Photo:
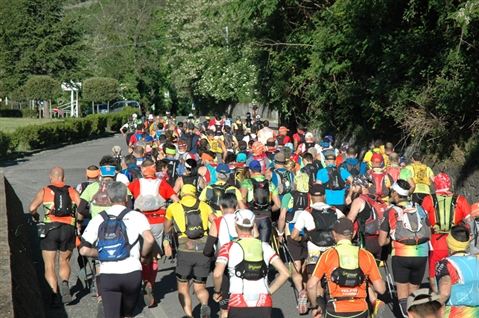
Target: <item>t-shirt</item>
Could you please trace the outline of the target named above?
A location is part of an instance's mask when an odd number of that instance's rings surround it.
[[[165,213],[165,208],[163,207],[155,211],[143,212],[147,217],[150,224],[160,224],[164,223]],[[159,187],[158,191],[161,197],[167,200],[171,198],[171,196],[176,194],[172,187],[166,182],[162,180]],[[135,199],[140,195],[140,178],[132,182],[128,185],[128,189],[130,190],[132,194]],[[157,179],[155,178],[151,178],[149,177],[145,179]]]
[[[241,188],[245,188],[248,190],[247,197],[247,203],[251,202],[253,200],[254,190],[253,184],[251,180],[249,179],[245,179],[241,184]],[[273,182],[269,182],[269,186],[270,198],[271,201],[272,196],[278,194],[277,189]],[[256,175],[251,178],[253,178],[259,182],[264,181],[266,178],[262,175]]]
[[[330,190],[327,186],[325,191],[326,195],[326,203],[330,205],[341,205],[345,204],[345,194],[346,188],[339,190]],[[327,167],[325,168],[321,169],[317,172],[316,180],[321,182],[324,186],[329,180],[329,173]],[[337,168],[339,169],[341,177],[345,182],[351,175],[346,169],[342,168]],[[335,167],[334,163],[327,166],[330,167]]]
[[[117,175],[115,177],[115,181],[117,181],[121,182],[126,185],[128,185],[130,182],[128,178],[125,174],[121,173],[117,173]]]
[[[96,193],[99,191],[100,187],[100,183],[98,182],[93,182],[84,190],[80,197],[80,199],[82,199],[89,203],[90,203],[90,213],[92,218],[96,216],[97,214],[106,209],[111,208],[108,206],[99,206],[92,204],[91,203]],[[127,194],[131,196],[131,193],[129,189],[127,189]]]
[[[177,227],[181,233],[178,237],[181,238],[187,238],[186,234],[184,234],[185,228],[185,214],[183,209],[182,204],[187,207],[191,207],[195,205],[197,201],[197,199],[191,196],[184,196],[180,202],[173,203],[167,208],[165,217],[169,220],[174,221],[176,229]],[[203,222],[203,227],[205,230],[204,235],[207,236],[208,226],[208,217],[213,211],[209,205],[201,201],[199,205],[200,212],[201,218]]]
[[[272,307],[272,300],[269,291],[267,277],[254,281],[241,279],[235,275],[235,266],[239,264],[244,258],[243,249],[237,242],[229,242],[222,246],[219,252],[216,262],[227,264],[227,268],[230,279],[230,287],[229,292],[231,293],[230,297],[229,306],[234,307]],[[268,267],[278,256],[268,243],[262,242],[263,258]],[[252,235],[243,235],[239,238],[250,238]]]
[[[416,182],[416,186],[414,192],[414,193],[429,194],[430,194],[430,186],[424,183],[422,183]],[[430,184],[432,184],[431,178],[432,176],[433,178],[434,174],[433,172],[429,166],[426,166],[426,178],[428,179]],[[416,164],[411,164],[402,169],[403,170],[409,170],[411,173],[411,177],[414,178],[415,174],[413,165],[418,165]]]
[[[315,224],[314,219],[311,212],[305,211],[301,211],[293,227],[300,231],[304,229],[308,232],[315,230]],[[331,247],[320,247],[308,240],[307,245],[308,250],[308,254],[325,251]],[[330,206],[322,202],[318,202],[311,205],[311,209],[321,210],[330,208]],[[344,214],[338,209],[336,209],[336,215],[338,219],[344,217]]]
[[[329,291],[331,296],[329,297],[339,297],[337,293],[341,294],[339,285],[331,282],[331,276],[334,269],[338,267],[339,263],[339,256],[336,249],[330,248],[321,256],[315,269],[313,275],[320,279],[326,276],[328,280]],[[358,312],[367,310],[368,306],[365,300],[367,295],[366,290],[366,279],[357,289],[356,297],[360,299],[348,300],[338,300],[334,302],[334,306],[337,312]],[[360,247],[358,258],[359,265],[369,281],[373,282],[378,280],[382,280],[382,278],[373,255]],[[347,240],[340,240],[336,245],[351,245],[351,242]],[[331,302],[327,302],[329,306],[332,306]]]
[[[411,257],[427,257],[429,252],[429,241],[421,244],[415,245],[408,245],[392,240],[392,256]],[[382,222],[380,226],[380,230],[385,232],[390,233],[391,229],[390,225],[393,221],[395,217],[394,209],[390,208],[384,213]],[[407,203],[404,202],[400,205],[404,205]]]
[[[142,270],[142,266],[140,262],[140,243],[138,242],[130,249],[130,257],[119,261],[101,262],[101,273],[106,274],[123,274],[132,272]],[[124,216],[123,220],[127,229],[127,234],[130,244],[133,244],[142,233],[147,230],[150,230],[150,225],[145,217],[141,212],[131,211]],[[82,236],[85,240],[91,244],[94,244],[98,239],[98,232],[100,224],[104,221],[102,215],[97,215],[91,219]],[[123,205],[115,205],[105,211],[110,215],[119,215],[125,208]]]

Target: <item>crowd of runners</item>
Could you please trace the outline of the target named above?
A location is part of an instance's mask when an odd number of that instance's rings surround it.
[[[120,130],[125,138],[125,146],[115,145],[109,154],[101,158],[91,158],[91,165],[86,168],[86,180],[75,188],[64,185],[64,169],[55,166],[50,173],[51,184],[38,192],[28,209],[38,223],[46,279],[52,290],[51,306],[56,308],[73,300],[68,284],[72,251],[77,248],[94,275],[90,288],[97,294],[99,314],[108,317],[132,317],[140,293],[148,307],[155,305],[154,292],[159,261],[162,257],[175,258],[178,299],[186,317],[193,317],[191,286],[200,304],[200,318],[211,317],[210,301],[217,301],[221,310],[220,317],[272,317],[272,296],[290,277],[294,287],[298,312],[316,317],[381,317],[388,305],[395,304],[403,317],[479,317],[479,270],[477,245],[479,217],[479,203],[470,205],[464,197],[453,193],[450,177],[444,173],[435,174],[424,162],[421,152],[415,152],[410,159],[395,154],[392,143],[376,140],[360,161],[356,147],[346,142],[336,141],[329,135],[319,138],[299,124],[294,133],[284,126],[274,129],[258,116],[232,119],[217,115],[203,121],[191,114],[181,123],[168,113],[164,116],[149,115],[142,121],[134,113]],[[215,291],[211,296],[205,286],[211,272]],[[429,288],[420,288],[427,268],[429,275]],[[59,284],[55,271],[55,261],[59,250]],[[378,294],[386,294],[393,300],[386,304]]]

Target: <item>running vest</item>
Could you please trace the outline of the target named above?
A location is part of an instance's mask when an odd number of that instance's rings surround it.
[[[55,194],[53,190],[47,186],[47,187],[44,188],[44,193],[42,201],[42,203],[44,210],[44,223],[59,222],[72,225],[73,227],[75,224],[75,218],[71,216],[69,216],[59,217],[52,214],[51,213],[51,212],[54,207],[54,198]]]
[[[416,204],[414,206],[409,204],[403,207],[395,206],[392,207],[390,213],[394,213],[393,223],[391,221],[391,237],[394,241],[408,245],[417,245],[429,241],[430,237],[430,229],[426,222],[427,216],[422,207]]]
[[[457,271],[460,279],[457,283],[452,285],[450,297],[446,304],[448,306],[479,306],[479,259],[475,256],[469,255],[471,256],[451,256],[446,258]]]
[[[139,210],[143,212],[155,211],[165,207],[166,200],[159,194],[159,188],[162,181],[161,179],[150,179],[140,178],[139,180],[140,184],[140,192],[139,196],[135,199],[134,208]]]
[[[239,245],[243,251],[243,259],[240,263],[236,265],[234,270],[235,276],[240,278],[246,280],[256,281],[262,279],[267,276],[268,271],[268,267],[264,261],[262,243],[260,240],[253,238],[241,238],[243,239],[236,238],[232,241]]]
[[[411,165],[413,169],[414,173],[413,179],[417,185],[417,183],[419,183],[426,184],[428,187],[431,184],[430,179],[427,174],[427,167],[426,165],[421,163],[417,164],[418,163],[415,163]]]
[[[393,181],[394,182],[395,182],[399,179],[400,173],[402,169],[400,166],[391,166],[386,169],[386,170],[388,174],[392,177]]]
[[[454,224],[455,211],[458,195],[449,196],[445,196],[433,194],[431,196],[433,202],[435,215],[435,224],[433,227],[435,233],[449,233],[450,229]]]

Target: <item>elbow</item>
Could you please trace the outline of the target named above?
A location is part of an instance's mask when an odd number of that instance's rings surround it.
[[[223,275],[223,272],[218,270],[215,270],[213,273],[213,277],[215,280],[222,279]]]
[[[79,253],[83,256],[89,256],[87,255],[88,253],[88,248],[84,246],[80,248]]]

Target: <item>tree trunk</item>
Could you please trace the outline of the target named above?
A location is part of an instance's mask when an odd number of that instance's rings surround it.
[[[44,112],[44,117],[47,119],[51,119],[49,106],[49,102],[48,100],[44,100],[43,104]]]

